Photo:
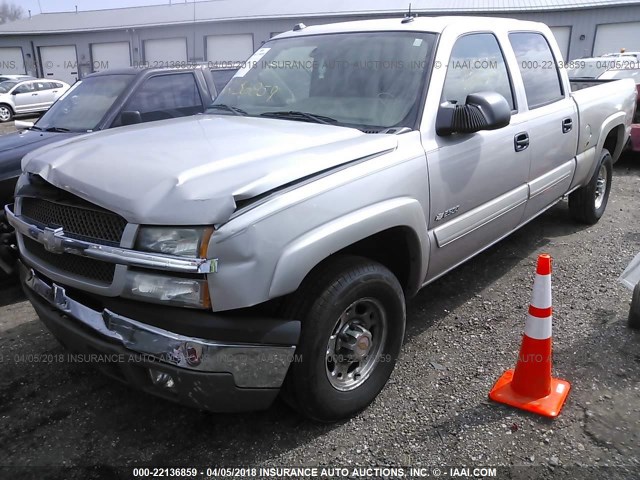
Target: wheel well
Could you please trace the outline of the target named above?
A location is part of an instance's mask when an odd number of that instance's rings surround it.
[[[619,142],[621,142],[624,135],[624,126],[620,125],[611,130],[607,135],[604,143],[603,148],[607,149],[611,155],[613,160],[616,161],[616,150],[618,147]]]
[[[421,253],[419,240],[416,234],[408,227],[395,227],[383,231],[366,238],[346,247],[332,255],[330,258],[340,254],[348,254],[362,256],[378,262],[385,266],[396,276],[407,296],[413,296],[418,290],[420,281],[419,277],[421,260]]]
[[[0,106],[5,106],[13,113],[11,114],[15,114],[14,110],[13,109],[10,104],[6,103],[0,103]]]

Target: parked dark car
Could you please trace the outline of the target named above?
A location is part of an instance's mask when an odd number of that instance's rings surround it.
[[[167,69],[163,68],[109,70],[92,74],[77,82],[44,114],[33,125],[29,122],[17,122],[16,126],[25,130],[0,136],[0,201],[3,206],[12,201],[15,185],[21,170],[21,159],[28,152],[45,145],[75,136],[115,127],[203,113],[216,96],[218,89],[226,83],[236,70],[213,70],[201,65],[190,68]],[[2,261],[12,257],[11,236],[0,236],[0,268],[7,270]],[[4,218],[0,218],[0,232],[8,233]]]

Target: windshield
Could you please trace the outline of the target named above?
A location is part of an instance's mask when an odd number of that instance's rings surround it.
[[[630,78],[635,79],[636,83],[640,83],[640,67],[635,69],[608,70],[598,77],[600,79],[619,79]]]
[[[414,126],[419,108],[419,99],[436,34],[419,32],[373,32],[320,35],[279,39],[268,42],[249,59],[246,66],[238,71],[213,103],[221,106],[208,112],[253,116],[262,115],[302,121],[314,121],[365,129]],[[223,106],[231,107],[224,111]]]
[[[0,82],[0,93],[6,93],[12,88],[20,82],[14,81],[3,81],[5,82]]]
[[[87,78],[74,84],[41,118],[35,125],[40,129],[57,129],[80,132],[85,132],[95,129],[118,97],[133,80],[134,75],[127,74],[115,75],[103,75]]]

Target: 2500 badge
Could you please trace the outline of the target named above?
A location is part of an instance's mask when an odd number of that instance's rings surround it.
[[[439,221],[458,212],[460,206],[458,205],[456,206],[437,214],[435,218],[435,221]]]

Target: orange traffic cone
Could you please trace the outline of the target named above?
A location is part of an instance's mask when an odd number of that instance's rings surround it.
[[[492,400],[549,417],[555,417],[559,414],[569,392],[570,384],[563,380],[556,379],[551,377],[552,361],[552,310],[551,287],[551,257],[546,254],[540,254],[538,260],[532,298],[520,352],[515,370],[507,370],[496,383],[488,395]]]

